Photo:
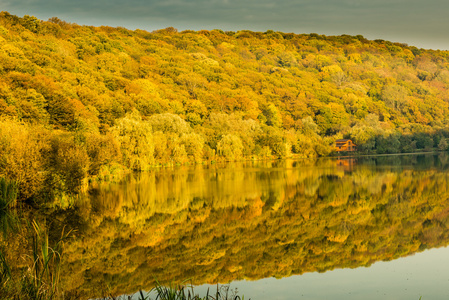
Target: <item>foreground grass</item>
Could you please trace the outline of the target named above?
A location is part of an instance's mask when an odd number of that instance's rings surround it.
[[[168,286],[164,286],[156,281],[156,286],[147,293],[140,291],[136,294],[138,300],[153,300],[150,295],[154,294],[154,300],[245,300],[245,296],[239,297],[237,289],[231,289],[229,285],[217,285],[217,289],[213,291],[207,290],[206,295],[201,296],[195,292],[193,285],[175,284],[171,284]],[[103,300],[121,300],[136,299],[131,296],[125,295],[124,296],[114,297],[112,296],[101,299]]]
[[[209,289],[207,291],[205,296],[200,296],[195,293],[193,286],[187,287],[180,285],[171,286],[167,287],[163,286],[158,283],[155,289],[157,294],[156,299],[165,300],[244,300],[244,296],[241,297],[237,295],[237,289],[232,290],[229,285],[225,285],[219,286],[217,283],[217,290],[211,293]],[[142,298],[143,296],[142,292],[141,294]]]
[[[50,245],[47,231],[35,221],[29,224],[32,233],[30,238],[31,242],[31,255],[28,257],[29,263],[26,269],[13,273],[10,264],[5,257],[3,249],[0,249],[0,299],[6,299],[43,300],[64,299],[63,293],[60,289],[60,268],[64,245],[64,241],[70,236],[71,232],[62,232],[60,237],[55,243]]]

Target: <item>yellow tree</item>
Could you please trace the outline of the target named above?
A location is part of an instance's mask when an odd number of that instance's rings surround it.
[[[132,111],[134,112],[121,119],[117,120],[115,126],[111,128],[111,132],[119,142],[122,156],[122,163],[127,167],[133,170],[144,170],[149,168],[153,164],[154,160],[153,156],[154,150],[153,138],[151,125],[147,122],[143,121],[137,111]]]

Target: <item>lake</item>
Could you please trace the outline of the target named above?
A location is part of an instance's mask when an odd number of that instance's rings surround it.
[[[271,161],[189,166],[163,169],[132,175],[120,184],[95,184],[87,197],[63,209],[52,209],[43,213],[29,212],[20,219],[35,218],[48,228],[50,239],[57,239],[63,230],[74,230],[65,244],[61,269],[61,282],[68,295],[76,295],[85,298],[128,294],[153,288],[155,279],[164,284],[186,281],[198,286],[197,291],[204,291],[209,285],[230,283],[231,288],[238,288],[239,294],[252,299],[414,299],[449,299],[449,251],[446,247],[449,243],[449,156],[445,154],[321,159],[312,161]],[[26,252],[23,239],[9,240],[12,253]],[[18,255],[16,267],[25,267]]]

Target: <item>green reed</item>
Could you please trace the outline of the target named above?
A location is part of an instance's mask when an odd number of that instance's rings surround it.
[[[56,242],[50,245],[47,230],[34,220],[29,227],[31,233],[30,242],[31,240],[30,262],[25,270],[12,269],[3,252],[4,251],[0,251],[0,297],[3,299],[22,299],[45,300],[61,299],[60,282],[60,272],[61,260],[63,253],[64,242],[69,236],[71,232],[67,232],[62,231],[61,236]]]
[[[161,285],[157,280],[156,282],[156,287],[152,289],[156,294],[155,300],[244,300],[244,296],[241,297],[237,295],[237,289],[233,290],[230,289],[229,285],[225,285],[219,286],[217,283],[217,287],[216,291],[211,294],[209,288],[207,291],[205,296],[201,296],[195,293],[194,289],[192,285],[188,286],[183,283],[179,284],[170,284],[169,286],[165,286]],[[145,297],[141,290],[138,300],[151,300],[148,295]]]
[[[8,180],[2,177],[0,177],[0,210],[6,210],[16,204],[18,193],[18,186],[16,182]]]
[[[32,223],[33,232],[32,239],[32,255],[33,261],[30,270],[27,284],[24,291],[34,299],[52,299],[57,293],[60,280],[60,271],[61,259],[63,251],[63,244],[70,234],[70,230],[67,234],[62,230],[61,236],[51,248],[49,244],[48,232],[44,229],[34,220]]]

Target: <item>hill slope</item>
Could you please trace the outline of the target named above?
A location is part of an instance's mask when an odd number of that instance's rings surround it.
[[[122,28],[79,26],[53,18],[45,22],[29,16],[21,18],[2,12],[0,18],[0,154],[0,175],[19,182],[22,197],[29,198],[36,194],[43,182],[51,182],[47,192],[77,193],[85,187],[87,177],[109,178],[126,169],[145,169],[158,164],[170,164],[219,159],[234,160],[246,158],[329,155],[337,138],[351,138],[362,152],[392,153],[436,148],[447,150],[449,99],[449,52],[425,50],[381,40],[370,41],[360,36],[340,36],[302,35],[269,31],[263,32],[184,31],[168,28],[151,33],[140,30],[133,31]]]

